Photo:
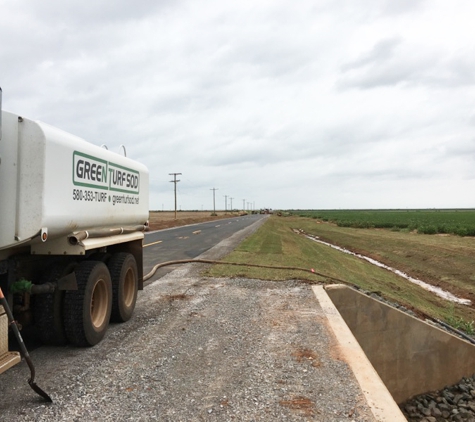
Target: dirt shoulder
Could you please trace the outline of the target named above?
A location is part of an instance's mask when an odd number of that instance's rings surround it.
[[[241,215],[245,215],[245,213],[233,212],[235,213],[227,212],[216,212],[217,216],[212,216],[210,211],[181,211],[177,212],[177,219],[175,219],[175,213],[171,211],[151,211],[149,215],[149,222],[150,230],[160,230],[168,228],[178,227],[193,224],[235,217]]]

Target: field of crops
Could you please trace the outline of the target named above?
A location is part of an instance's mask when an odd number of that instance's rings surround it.
[[[475,236],[475,209],[441,209],[439,210],[302,210],[290,212],[294,215],[313,218],[334,223],[341,227],[364,228],[383,228],[398,231],[402,230],[411,231],[415,230],[420,233],[427,234],[453,234],[461,236]]]

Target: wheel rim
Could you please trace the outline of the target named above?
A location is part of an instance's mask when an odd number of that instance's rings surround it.
[[[107,286],[105,280],[99,279],[96,283],[92,294],[90,311],[91,319],[93,326],[97,329],[101,327],[104,323],[106,319],[107,315],[108,305],[108,295]]]
[[[132,269],[128,269],[128,270],[125,277],[123,288],[123,300],[126,307],[130,307],[133,303],[133,302],[135,295],[135,280],[134,273]]]

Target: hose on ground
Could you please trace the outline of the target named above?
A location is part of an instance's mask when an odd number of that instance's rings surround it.
[[[474,344],[475,344],[475,339],[466,334],[460,330],[454,327],[453,327],[446,323],[438,319],[435,319],[435,321],[444,327],[450,330],[451,330],[471,343]]]
[[[162,263],[156,264],[149,273],[144,276],[143,279],[145,281],[149,280],[156,272],[160,268],[171,265],[190,263],[203,263],[208,264],[227,265],[242,266],[262,268],[273,269],[285,270],[300,271],[306,272],[340,283],[348,284],[348,282],[317,272],[313,269],[301,268],[302,267],[275,266],[255,264],[249,264],[229,262],[220,261],[203,259],[186,259],[182,260],[169,261]]]
[[[193,263],[215,264],[220,265],[226,265],[243,266],[260,268],[277,269],[284,270],[301,271],[306,272],[325,278],[334,282],[350,285],[351,284],[343,280],[320,273],[314,270],[300,267],[278,266],[263,265],[257,264],[248,264],[202,259],[187,259],[183,260],[168,261],[163,263],[156,264],[149,273],[144,276],[143,280],[146,281],[150,279],[156,272],[160,268],[172,265],[180,264]],[[430,319],[436,322],[459,335],[471,343],[475,345],[475,340],[471,337],[459,330],[447,324],[442,321],[429,316],[425,314],[423,314],[425,318]]]

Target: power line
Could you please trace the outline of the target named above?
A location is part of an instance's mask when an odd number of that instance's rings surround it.
[[[215,206],[215,191],[220,189],[216,188],[211,188],[210,190],[214,191],[213,192],[213,214],[216,215]]]
[[[174,193],[175,211],[175,221],[177,218],[177,183],[181,180],[177,180],[177,175],[181,175],[183,173],[169,173],[169,175],[173,175],[174,176],[174,180],[169,181],[173,183],[174,183]]]

